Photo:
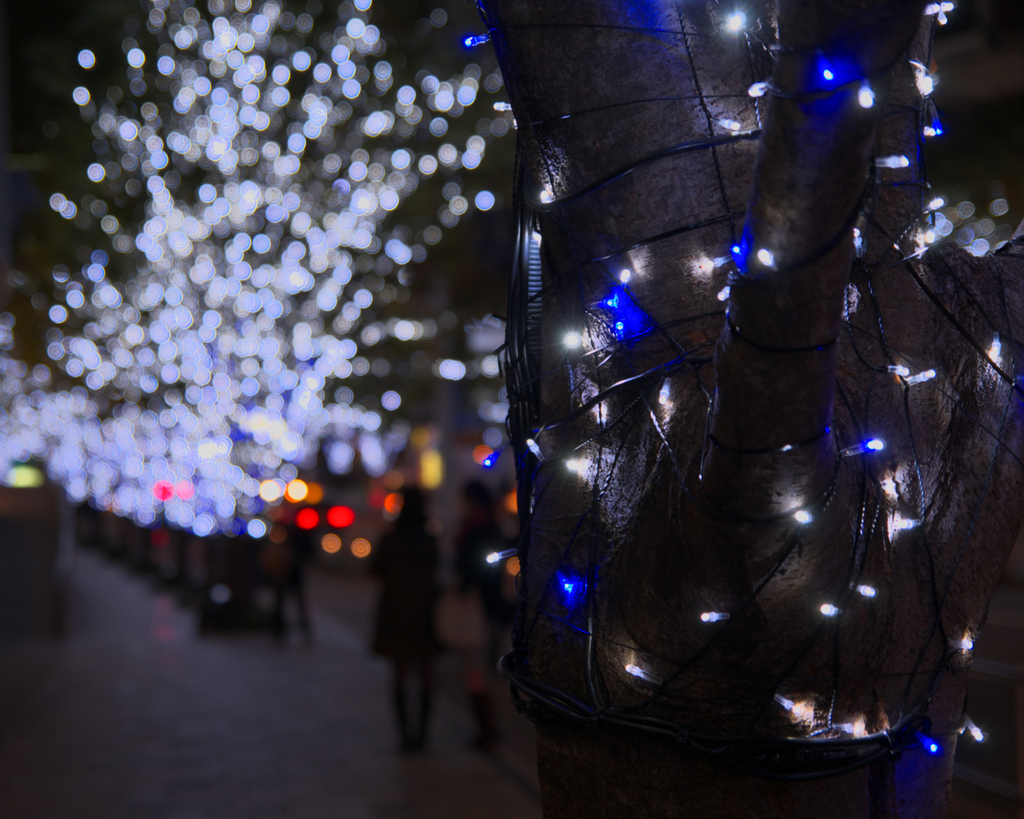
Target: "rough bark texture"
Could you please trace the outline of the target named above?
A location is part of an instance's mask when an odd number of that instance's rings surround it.
[[[978,635],[988,602],[1021,523],[1022,452],[1019,399],[992,365],[1014,376],[1021,370],[1015,341],[1024,315],[1024,270],[1019,258],[983,259],[953,249],[902,262],[913,251],[917,219],[930,195],[921,185],[920,103],[908,57],[927,63],[928,31],[919,32],[922,3],[781,2],[748,7],[747,19],[762,39],[772,39],[777,22],[784,48],[775,62],[774,85],[785,93],[805,90],[817,51],[843,54],[879,95],[875,109],[858,107],[856,84],[837,95],[755,101],[745,94],[752,81],[764,78],[771,64],[744,36],[721,36],[726,9],[715,2],[631,4],[596,0],[553,5],[535,0],[499,0],[486,6],[535,196],[573,192],[669,145],[725,133],[718,119],[765,129],[761,140],[690,152],[642,167],[610,185],[540,215],[545,282],[540,420],[563,418],[613,383],[685,356],[694,363],[671,376],[669,403],[658,403],[658,382],[642,393],[620,390],[577,419],[537,437],[548,460],[537,473],[520,624],[531,676],[601,704],[641,703],[636,712],[670,718],[708,735],[803,736],[814,727],[862,720],[867,732],[885,731],[911,709],[923,708],[946,752],[940,758],[913,751],[840,777],[801,783],[765,782],[670,743],[625,733],[565,728],[538,731],[546,817],[941,817],[945,811],[956,733],[961,728],[969,653],[952,650],[948,640]],[[621,268],[633,270],[630,294],[658,329],[618,343],[600,307]],[[579,607],[558,592],[558,575],[586,578],[588,555],[596,564],[595,687],[585,686],[585,640]],[[868,205],[874,221],[859,223],[868,246],[863,262],[852,263],[852,217],[879,155],[907,154],[910,168],[882,171]],[[751,268],[712,267],[745,230]],[[887,371],[889,365],[936,370],[936,380],[910,387]],[[836,450],[878,436],[886,450],[869,457],[836,458]],[[813,720],[797,720],[772,699],[777,693],[813,705]],[[717,296],[732,268],[731,327],[724,322]],[[622,671],[637,663],[668,682],[660,689]],[[707,226],[618,254],[645,239],[695,223]],[[991,362],[967,338],[988,348],[997,332],[1003,349]],[[585,339],[581,350],[566,352],[561,337],[570,329]],[[726,624],[700,622],[701,611],[734,612]],[[573,452],[587,464],[581,476],[556,456]],[[771,248],[775,270],[764,269],[753,258],[758,248]],[[787,513],[805,507],[815,520],[803,528]],[[923,520],[917,529],[898,531],[895,516]],[[781,353],[765,349],[824,345],[819,351]],[[819,606],[832,602],[843,617],[821,617]],[[878,595],[858,596],[855,583],[871,583]],[[784,452],[737,453],[809,442]],[[599,515],[590,514],[598,474]]]

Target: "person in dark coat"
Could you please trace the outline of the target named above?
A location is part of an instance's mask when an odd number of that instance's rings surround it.
[[[431,701],[431,660],[437,649],[433,628],[433,612],[436,600],[435,575],[438,557],[436,539],[426,532],[425,497],[419,488],[408,488],[403,493],[403,506],[392,531],[383,537],[375,553],[371,569],[384,583],[378,606],[372,652],[391,659],[394,670],[393,698],[404,751],[420,750],[424,746]],[[406,681],[411,669],[417,670],[420,682],[420,706],[417,732],[411,732],[406,699]]]

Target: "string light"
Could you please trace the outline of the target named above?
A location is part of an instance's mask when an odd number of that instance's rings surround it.
[[[942,747],[933,739],[921,732],[916,732],[916,735],[925,751],[931,755],[937,756],[942,754]]]
[[[493,110],[500,112],[508,112],[512,111],[512,107],[510,103],[504,102],[495,102],[493,105]]]
[[[864,81],[861,85],[858,94],[858,102],[862,108],[869,109],[873,107],[875,102],[875,95],[868,82]]]
[[[670,404],[671,387],[671,383],[670,379],[665,379],[663,382],[659,391],[659,403],[664,406]]]
[[[982,742],[985,740],[985,736],[981,729],[977,725],[969,716],[965,715],[966,727],[968,731],[975,741]]]
[[[908,167],[910,163],[909,159],[904,155],[894,155],[876,158],[875,165],[878,168],[886,168],[895,169]]]
[[[489,553],[486,557],[486,562],[489,564],[495,564],[503,560],[517,555],[518,550],[514,548],[501,551]]]
[[[531,438],[527,438],[525,442],[530,451],[539,459],[537,460],[543,460],[543,456],[539,447],[535,440]]]
[[[897,516],[892,519],[891,528],[892,532],[906,531],[917,527],[921,523],[917,520],[911,519],[907,519]]]
[[[791,700],[778,693],[773,697],[777,703],[792,714],[797,720],[810,720],[814,715],[814,707],[812,703],[808,702],[799,702]]]
[[[994,337],[990,347],[988,350],[988,357],[998,365],[1001,365],[1001,351],[1002,347],[999,334],[997,333]]]
[[[471,35],[464,37],[463,44],[467,49],[486,44],[490,41],[490,34],[475,35]]]
[[[737,11],[730,15],[727,20],[726,29],[732,33],[736,33],[740,31],[746,23],[746,17],[744,13]]]
[[[841,450],[840,455],[846,457],[853,456],[870,452],[875,452],[882,451],[885,447],[884,441],[877,439],[870,439],[855,445]]]
[[[635,677],[639,678],[656,685],[659,685],[663,682],[661,678],[654,675],[640,667],[631,663],[625,665],[624,668],[627,673]]]
[[[934,369],[929,369],[919,373],[916,375],[904,378],[907,384],[912,386],[917,384],[924,383],[935,378],[937,374]]]
[[[972,650],[974,646],[974,642],[968,635],[961,639],[949,639],[948,642],[950,646],[960,651],[968,652]]]
[[[907,749],[917,744],[912,740],[915,736],[927,738],[927,734],[930,730],[930,724],[923,714],[922,704],[904,703],[901,712],[908,715],[892,726],[884,720],[886,729],[868,738],[865,717],[857,714],[845,714],[846,722],[832,723],[832,708],[828,710],[827,721],[823,720],[821,724],[808,726],[811,730],[807,735],[815,741],[828,740],[820,743],[823,749],[820,753],[850,754],[846,757],[851,760],[854,754],[868,753],[868,749],[878,748],[880,752],[886,753],[893,747]],[[621,722],[639,730],[654,730],[649,726],[641,725],[639,720],[633,719],[632,712],[626,707],[603,703],[575,702],[569,704],[562,700],[562,691],[541,680],[533,686],[527,669],[519,666],[519,659],[529,644],[525,637],[517,646],[522,651],[503,660],[503,668],[517,688],[528,693],[542,710],[597,722]],[[730,259],[735,262],[740,273],[745,273],[751,256],[762,266],[773,267],[777,264],[774,255],[766,248],[758,249],[753,237],[749,233],[731,247],[731,257],[717,257],[714,262],[707,261],[722,251],[711,247],[696,247],[686,261],[691,276],[702,282],[709,278],[711,267],[720,267],[719,258],[725,265]],[[626,395],[629,383],[636,383],[637,396],[636,403],[644,402],[647,412],[656,425],[665,416],[661,413],[649,412],[653,385],[661,383],[658,393],[658,403],[663,406],[671,401],[682,402],[682,397],[671,394],[664,370],[651,367],[606,387],[597,393],[597,399],[587,391],[587,411],[597,406],[611,408],[611,401],[607,404],[596,400],[621,389]],[[835,54],[820,57],[814,64],[822,79],[829,84],[827,88],[856,88],[859,84],[858,103],[865,108],[874,108],[877,100],[869,82],[855,75],[846,60]],[[530,330],[530,323],[520,317],[520,334],[510,334],[510,344],[513,359],[520,364],[530,363],[533,369],[523,365],[517,384],[524,391],[533,388],[541,374],[536,369],[538,365],[530,360],[527,351],[528,334],[522,330]],[[895,232],[890,236],[885,236],[886,231],[881,228],[879,232],[893,244],[893,249],[899,252],[901,258],[906,254],[904,238],[914,237],[919,253],[941,235],[941,214],[937,214],[931,219],[932,234],[920,229],[917,223],[908,226],[901,232]],[[864,484],[865,488],[862,492],[862,514],[869,515],[873,512],[870,504],[877,503],[883,509],[892,509],[898,499],[895,480],[887,474],[880,482],[883,497],[877,497],[870,489],[871,476]],[[535,419],[531,413],[537,413],[535,401],[532,405],[524,399],[520,406],[519,430],[524,431],[558,427],[577,421],[585,413],[581,411],[568,415],[568,421],[562,420],[550,423],[545,419]],[[619,313],[623,309],[624,301],[614,293],[597,303],[604,310],[614,310],[616,314],[610,317],[601,314],[597,314],[600,330],[611,330],[620,340],[627,328]],[[748,95],[756,98],[764,95],[770,91],[783,97],[798,99],[805,97],[819,99],[824,96],[821,82],[816,75],[811,88],[800,91],[774,89],[766,82],[755,83],[748,87]],[[936,378],[936,371],[932,369],[912,374],[911,367],[895,364],[888,367],[888,372],[900,379],[906,386],[914,386]],[[814,701],[798,703],[777,693],[774,698],[788,712],[801,721],[812,722],[816,717]],[[594,491],[594,500],[586,512],[582,513],[581,522],[587,520],[591,533],[591,544],[597,543],[597,549],[601,549],[602,535],[595,533],[596,525],[591,522],[604,519],[599,493]],[[767,519],[749,521],[733,509],[719,511],[711,498],[687,492],[689,499],[705,513],[725,512],[747,522],[752,526],[761,523],[769,523]],[[878,591],[874,586],[859,582],[859,567],[866,564],[855,561],[857,568],[851,569],[848,587],[861,597],[870,600],[878,597]],[[881,439],[873,438],[839,451],[845,456],[858,455],[883,451],[886,445]],[[793,512],[793,517],[798,523],[807,524],[812,522],[812,511],[826,508],[828,504],[828,493],[821,498],[806,501],[806,508]],[[910,168],[911,162],[906,155],[878,157],[874,166],[881,169],[895,169]],[[516,303],[525,314],[535,302],[531,301],[542,288],[551,285],[557,292],[560,282],[548,279],[538,289],[528,292],[525,287],[521,287],[522,299]],[[569,623],[585,634],[591,652],[594,641],[609,639],[596,631],[592,622],[579,619]],[[588,389],[594,374],[573,360],[572,389],[580,389],[577,385],[586,384]],[[582,436],[586,436],[584,443],[588,445],[595,441],[603,447],[607,444],[600,438],[606,430],[599,430],[596,437],[587,412],[587,426],[577,428]],[[887,179],[883,180],[885,175],[879,173],[873,175],[868,184],[868,193],[875,193],[881,186],[919,184],[920,180],[910,183],[903,182],[895,183]],[[712,121],[725,130],[735,132],[742,128],[742,124],[735,119],[725,116],[718,116],[722,109],[718,109]],[[843,680],[837,679],[832,684],[831,700],[833,704],[839,703],[838,712],[843,713],[845,693],[839,690]],[[917,520],[903,522],[903,518],[882,511],[899,532],[922,523]],[[691,347],[687,344],[683,350],[683,357],[694,357],[694,351],[708,349],[714,345],[713,333],[710,340],[698,342]],[[824,617],[838,619],[844,612],[831,602],[819,606],[819,613]],[[859,229],[853,228],[854,247],[858,258],[864,259],[866,242]],[[728,613],[708,611],[700,613],[701,623],[714,623],[728,618]],[[794,764],[794,777],[815,775],[811,770],[812,764],[809,757],[801,764]],[[647,679],[649,673],[636,663],[630,663],[625,666],[627,674]],[[667,678],[671,682],[683,683],[682,673],[688,669],[688,663],[679,662],[672,676]],[[530,489],[534,474],[524,469],[520,493],[522,497]],[[587,558],[589,572],[594,570],[596,561],[600,561],[604,556],[601,551],[591,551]],[[736,740],[737,747],[746,744],[745,752],[751,745],[755,745],[762,739],[753,737],[744,737]],[[856,311],[856,298],[847,293],[847,321]],[[669,720],[658,724],[657,730],[665,732],[683,727]],[[920,112],[908,112],[920,117],[919,125],[929,120],[931,109],[923,106]],[[579,451],[571,448],[581,440],[573,441],[573,436],[571,432],[563,437],[567,452]],[[525,598],[527,607],[536,606],[537,617],[547,614],[528,594]],[[718,301],[727,301],[730,297],[730,289],[726,285],[716,294]],[[631,709],[658,700],[661,692],[657,692],[641,703],[630,703]],[[931,753],[941,753],[941,747],[929,739],[926,749]],[[799,443],[773,449],[770,452],[789,451],[805,444]],[[522,266],[518,267],[521,285],[527,282],[527,269]],[[763,754],[766,758],[781,746],[767,744]],[[708,630],[708,641],[704,647],[711,648],[717,630]],[[855,271],[876,269],[871,262],[855,266]],[[845,734],[864,741],[858,744],[840,738],[838,734]],[[698,334],[672,334],[678,339],[701,338]],[[800,534],[792,531],[788,533],[800,549],[801,541]],[[573,193],[553,203],[556,207],[576,197]],[[611,475],[591,476],[596,490],[599,478],[611,480]],[[609,265],[600,272],[606,275],[615,275],[615,268]],[[581,551],[570,552],[568,544],[566,550],[574,560],[581,556]],[[707,435],[705,439],[727,451],[726,447]],[[913,484],[909,477],[901,477],[901,487]],[[760,340],[747,336],[745,342],[759,346]],[[740,750],[734,754],[737,760],[748,760],[752,754],[743,757]],[[614,252],[595,261],[604,262],[615,258]],[[900,704],[885,703],[889,714]],[[782,261],[786,261],[784,248],[776,248]],[[798,350],[772,350],[772,352],[808,352],[802,348]],[[846,768],[840,763],[835,763],[833,771],[842,771]],[[867,224],[871,224],[874,236],[875,224],[870,221],[872,214],[866,214]],[[874,543],[886,544],[883,535],[874,535],[878,539]],[[524,514],[524,526],[528,526],[534,521]],[[870,368],[878,372],[885,372],[885,366],[879,368],[869,364]],[[588,665],[588,683],[593,685],[592,673]],[[900,467],[904,472],[913,471],[914,466]],[[618,345],[622,350],[628,353],[627,345]],[[726,109],[725,113],[737,116],[736,112]],[[916,395],[907,393],[907,399],[912,400]],[[623,250],[623,254],[633,250],[632,246]],[[589,313],[594,301],[584,310]],[[739,339],[740,335],[737,330],[732,336]],[[915,168],[921,168],[922,164],[915,161]],[[617,179],[621,176],[609,175],[609,179]],[[524,438],[516,436],[515,440],[520,443]],[[700,365],[694,365],[695,369],[706,364],[703,360]],[[649,241],[659,241],[662,237],[658,236]],[[565,463],[572,469],[573,460]],[[600,462],[603,467],[606,462],[603,456]],[[686,482],[680,477],[685,492]],[[709,334],[702,331],[702,335],[707,339]],[[732,29],[727,19],[725,27]],[[577,526],[577,532],[587,531]],[[893,236],[900,236],[898,244]],[[777,518],[772,516],[771,523],[776,522]],[[571,234],[569,239],[580,239]],[[610,602],[601,599],[601,605]],[[624,413],[622,419],[628,419],[628,415]],[[542,599],[539,590],[536,598]],[[872,201],[869,197],[861,201]],[[631,365],[635,361],[626,359]],[[700,469],[696,475],[701,478]],[[587,599],[588,606],[593,600]],[[532,201],[527,197],[526,204]],[[644,651],[636,647],[635,651]],[[551,208],[544,208],[546,213]],[[758,748],[757,753],[763,752]]]
[[[568,459],[565,463],[567,469],[581,475],[586,471],[586,462],[580,459]]]
[[[563,338],[563,344],[570,349],[578,348],[582,342],[581,336],[576,331],[569,331]]]
[[[632,274],[629,269],[623,269],[619,275],[619,280],[622,284],[626,284],[630,281]]]

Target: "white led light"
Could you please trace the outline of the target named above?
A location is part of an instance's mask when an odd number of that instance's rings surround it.
[[[813,519],[811,514],[804,510],[798,510],[793,516],[797,522],[802,524],[806,524],[810,523]]]
[[[764,96],[768,89],[768,84],[765,82],[758,82],[751,85],[748,89],[748,94],[750,97],[757,98]]]
[[[504,102],[496,102],[492,105],[494,110],[500,112],[504,112],[511,111],[512,107],[510,103]]]
[[[974,646],[974,641],[968,636],[966,636],[962,639],[951,639],[948,641],[950,646],[961,651],[971,651]]]
[[[726,118],[720,118],[715,121],[725,129],[730,131],[737,132],[742,129],[742,125],[740,122]]]
[[[665,379],[662,384],[659,393],[659,403],[662,405],[666,405],[670,402],[671,392],[671,383],[670,379]]]
[[[509,549],[501,551],[489,553],[486,557],[486,562],[489,564],[495,564],[502,560],[517,554],[517,549]]]
[[[985,735],[977,725],[970,717],[965,715],[966,728],[973,738],[978,742],[983,742],[985,739]]]
[[[864,82],[861,86],[858,93],[858,102],[862,108],[868,109],[873,107],[875,102],[875,94],[868,83]]]
[[[937,374],[934,369],[929,369],[905,379],[908,385],[914,385],[926,382],[935,378]]]
[[[540,194],[540,201],[545,204],[549,203],[553,201],[553,194],[548,190],[542,190]]]
[[[737,11],[727,18],[726,29],[733,33],[737,33],[742,29],[746,22],[746,17],[744,13]]]
[[[700,617],[701,621],[707,623],[712,623],[730,619],[731,613],[710,611],[708,612],[703,612]]]
[[[893,155],[889,156],[876,158],[875,162],[875,166],[879,168],[890,168],[895,169],[908,167],[910,163],[908,158],[904,155]]]
[[[543,460],[543,456],[539,447],[535,440],[531,438],[527,438],[525,442],[528,448],[539,460]]]
[[[626,284],[630,281],[632,273],[629,269],[623,269],[619,275],[619,280],[622,284]]]
[[[573,331],[569,331],[563,338],[563,344],[569,348],[576,348],[580,346],[582,342],[581,336],[577,333]]]
[[[728,300],[730,296],[731,289],[729,286],[725,286],[717,295],[717,299],[724,302]]]
[[[988,351],[988,357],[997,364],[1000,364],[1001,350],[1001,341],[999,335],[996,334]]]
[[[889,372],[904,378],[908,377],[910,375],[910,371],[907,367],[900,365],[891,365],[887,368]]]
[[[581,475],[585,472],[587,464],[584,460],[578,459],[570,459],[565,462],[567,469]]]
[[[869,585],[856,585],[856,591],[866,598],[874,598],[877,594],[877,590],[873,587]]]
[[[933,211],[937,210],[942,207],[946,204],[945,199],[941,197],[939,197],[930,201],[926,207],[926,211]]]
[[[635,677],[639,678],[656,685],[660,685],[662,681],[661,678],[656,676],[634,664],[630,663],[625,665],[624,668],[627,673]]]
[[[840,609],[831,604],[824,604],[820,606],[820,610],[821,614],[827,617],[833,617],[841,613]]]
[[[774,255],[768,250],[763,248],[758,250],[756,255],[758,260],[764,265],[768,267],[774,267],[775,263]]]

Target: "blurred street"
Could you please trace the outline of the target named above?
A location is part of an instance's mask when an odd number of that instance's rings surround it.
[[[375,591],[371,583],[313,572],[309,584],[316,641],[306,646],[297,635],[280,646],[265,632],[199,635],[196,612],[181,608],[170,594],[155,590],[153,582],[91,550],[77,552],[64,640],[0,648],[0,815],[14,819],[261,819],[393,819],[540,817],[531,725],[514,714],[504,685],[493,681],[503,731],[498,749],[489,757],[468,749],[474,735],[454,658],[441,657],[437,671],[437,703],[427,753],[400,756],[389,703],[390,681],[387,663],[368,654],[368,633]]]

